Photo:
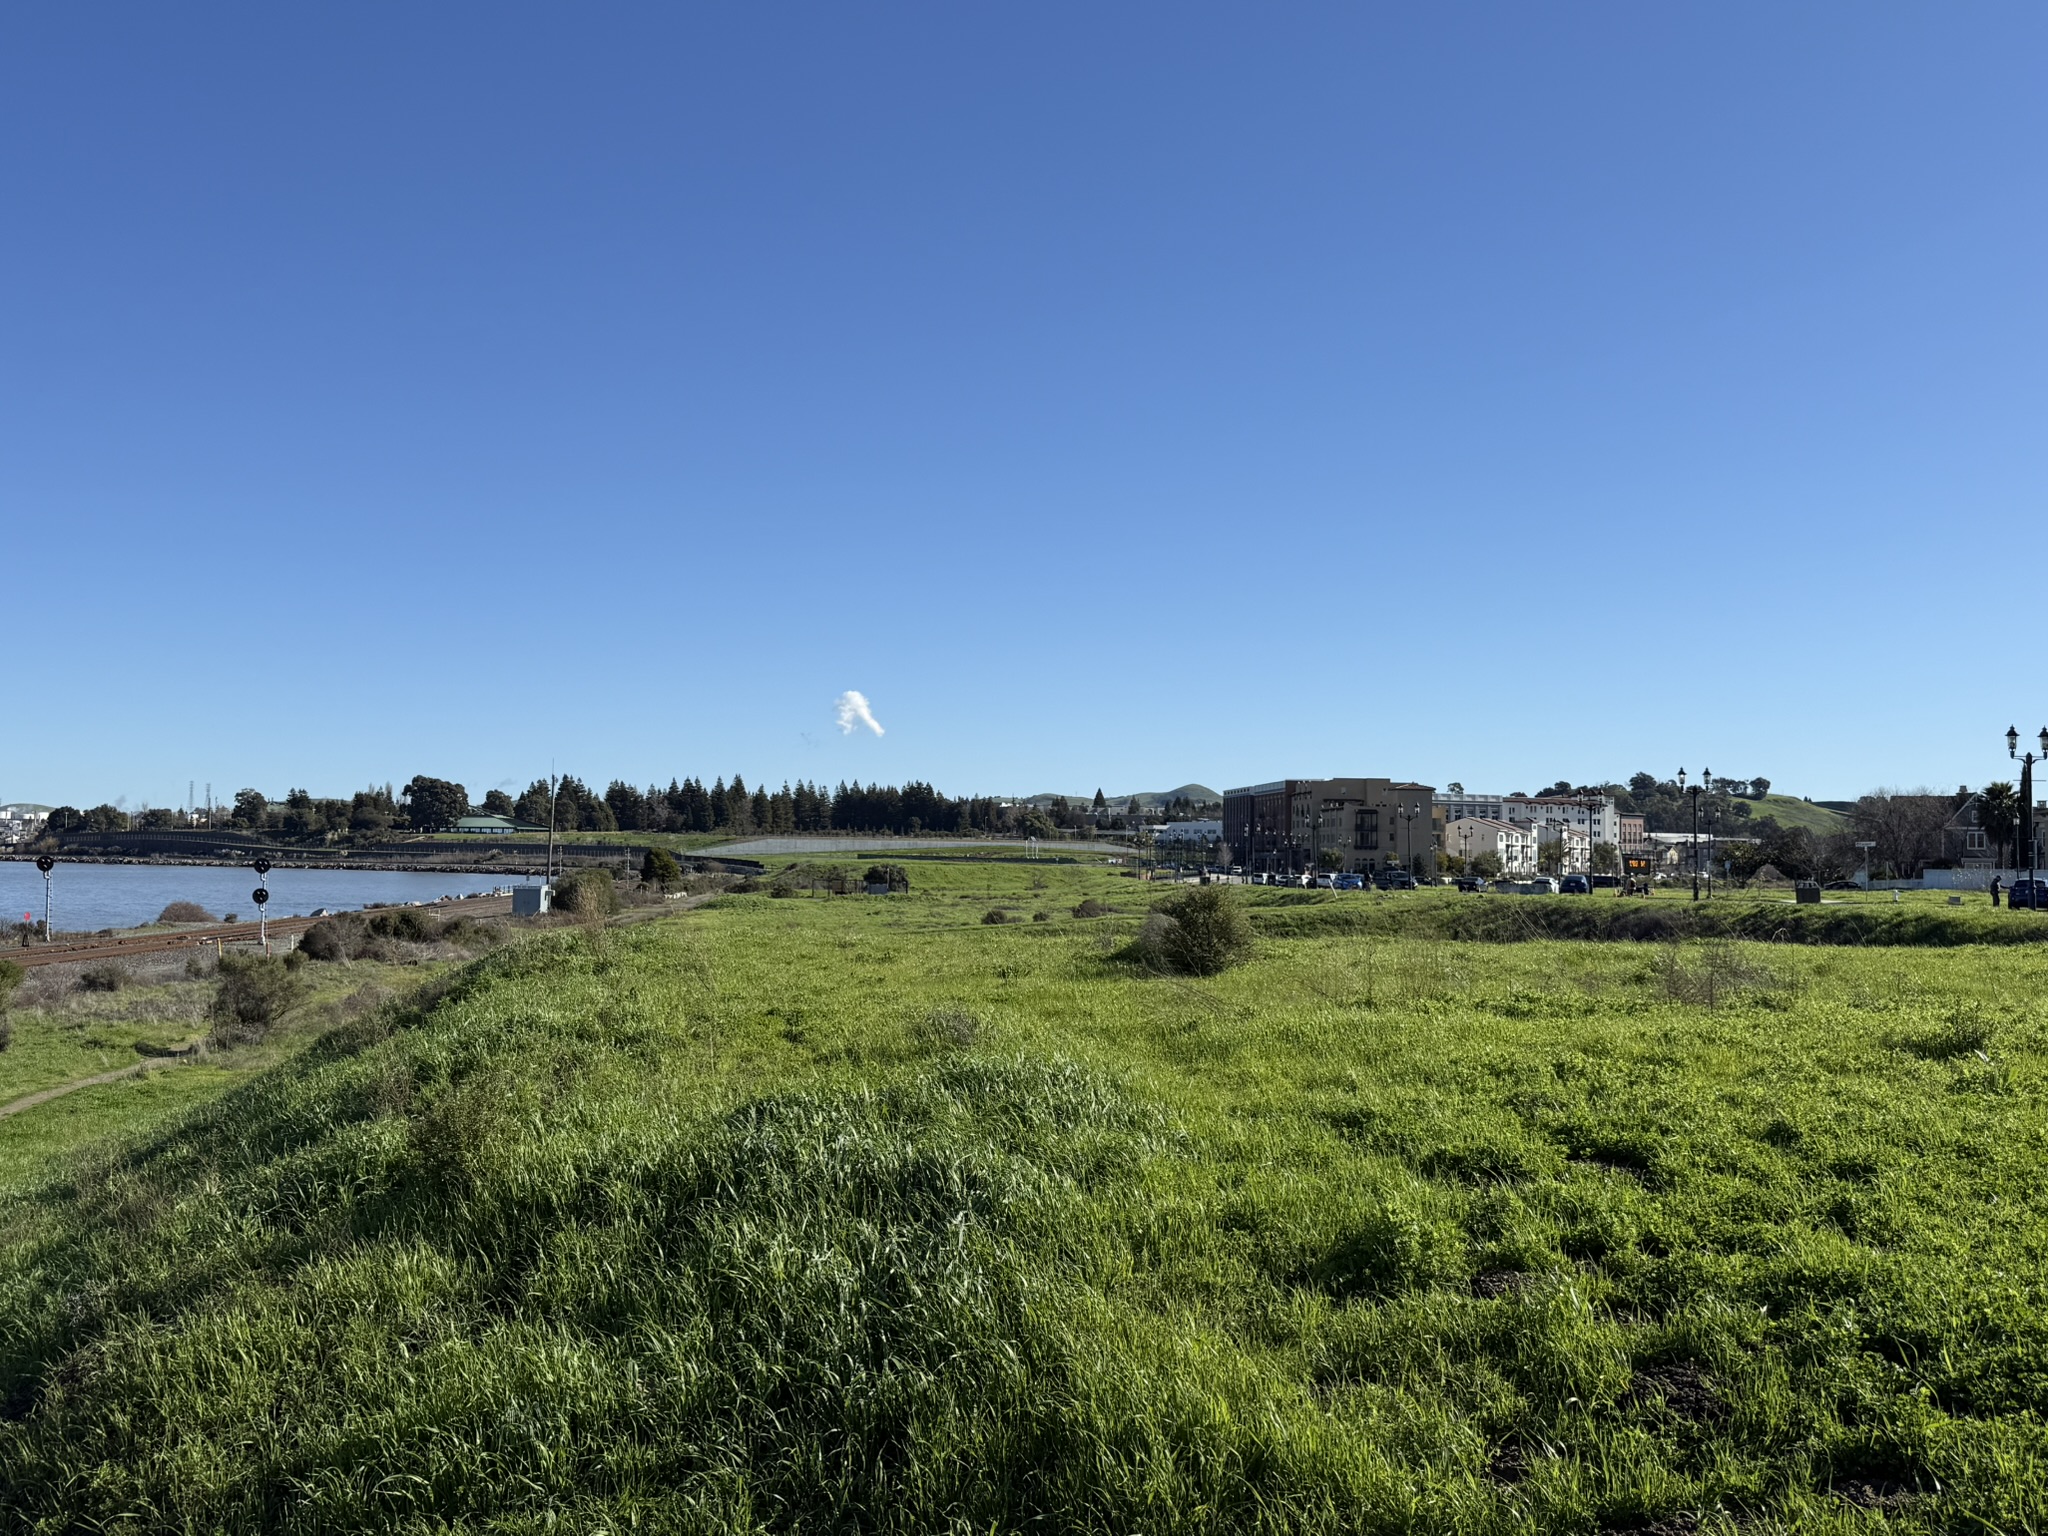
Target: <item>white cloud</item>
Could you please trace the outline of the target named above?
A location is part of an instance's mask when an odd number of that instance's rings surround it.
[[[876,719],[865,696],[857,690],[848,690],[839,696],[835,705],[838,726],[844,736],[852,734],[863,724],[877,736],[884,735],[884,729]]]

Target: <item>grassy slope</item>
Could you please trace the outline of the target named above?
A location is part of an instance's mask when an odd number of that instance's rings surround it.
[[[1848,829],[1850,819],[1837,812],[1788,795],[1771,794],[1761,801],[1752,801],[1752,817],[1772,817],[1785,827],[1803,827],[1816,834],[1828,834]]]
[[[370,1019],[130,1151],[87,1158],[69,1185],[0,1205],[0,1510],[62,1529],[127,1515],[133,1529],[566,1529],[1627,1530],[1679,1510],[1708,1510],[1707,1529],[1874,1529],[1849,1492],[1896,1501],[1888,1529],[2018,1529],[2048,1521],[2041,1110],[2048,1041],[2019,1011],[2048,971],[2039,950],[1493,945],[1336,935],[1269,940],[1253,965],[1201,984],[1133,973],[1107,957],[1136,921],[1063,916],[1084,892],[1134,906],[1135,887],[1080,868],[918,868],[919,894],[891,901],[746,899],[602,940],[560,934],[486,959],[433,1011]],[[1062,916],[1001,929],[978,922],[994,899]],[[1721,1007],[1685,1003],[1719,966]]]

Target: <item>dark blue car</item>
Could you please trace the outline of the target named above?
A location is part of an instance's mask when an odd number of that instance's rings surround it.
[[[2011,907],[2038,910],[2048,910],[2048,879],[2022,879],[2013,881],[2007,902]]]

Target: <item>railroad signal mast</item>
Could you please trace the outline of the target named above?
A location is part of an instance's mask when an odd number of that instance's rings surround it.
[[[48,853],[37,857],[35,864],[45,881],[45,907],[43,923],[43,936],[45,944],[53,940],[52,918],[52,875],[56,862]]]
[[[266,859],[258,858],[251,866],[259,877],[259,885],[252,893],[252,901],[256,904],[259,916],[259,940],[266,955],[270,953],[267,935],[267,904],[270,899],[265,880],[273,865]]]

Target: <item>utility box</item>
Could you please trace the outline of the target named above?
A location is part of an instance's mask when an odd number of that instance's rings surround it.
[[[1800,904],[1819,904],[1822,898],[1822,888],[1817,882],[1807,881],[1798,883],[1795,889],[1795,903]]]
[[[512,895],[512,912],[514,916],[537,916],[551,911],[554,891],[551,885],[524,885],[514,887]]]

